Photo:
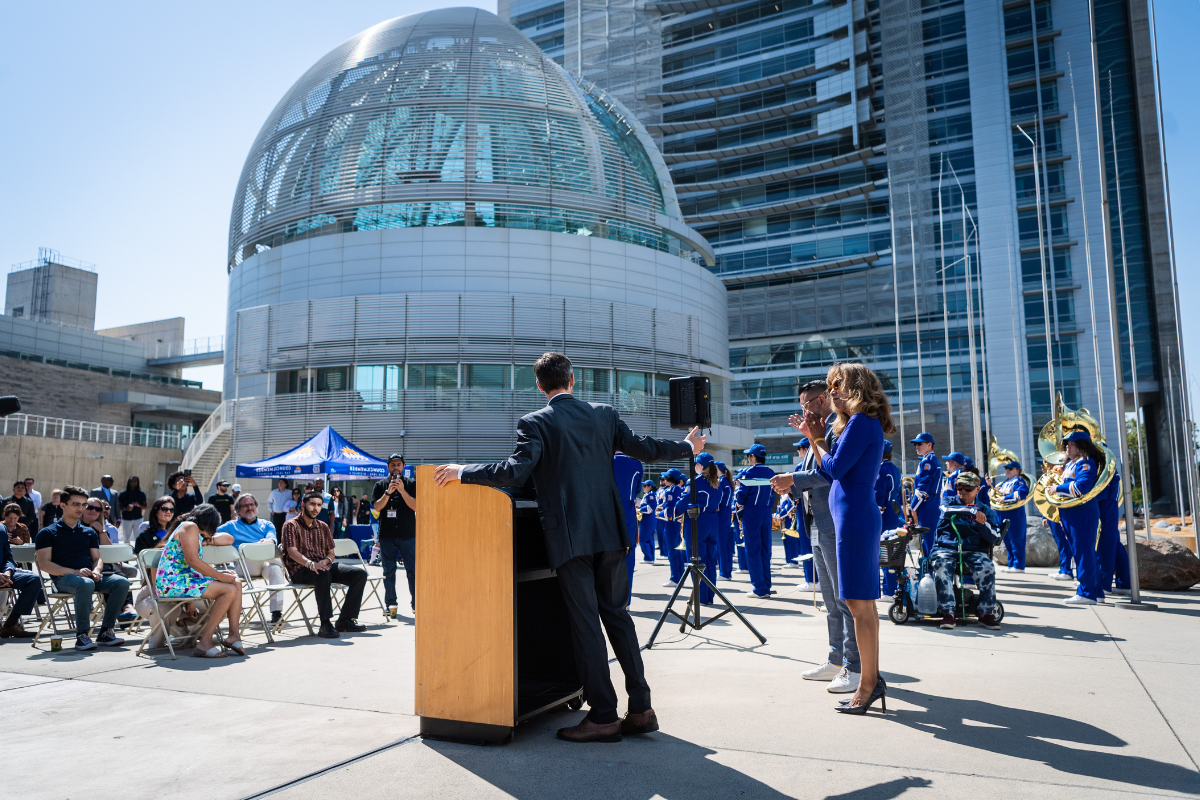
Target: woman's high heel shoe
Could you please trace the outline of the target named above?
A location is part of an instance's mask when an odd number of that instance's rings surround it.
[[[835,706],[835,710],[841,713],[860,715],[864,715],[877,699],[881,701],[882,712],[886,714],[886,684],[881,675],[866,703],[860,706],[851,706],[847,700],[844,705]]]

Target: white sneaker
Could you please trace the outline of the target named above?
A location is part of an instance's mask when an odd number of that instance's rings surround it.
[[[802,672],[801,677],[806,680],[819,681],[832,681],[843,669],[827,661],[818,667]]]
[[[676,584],[676,582],[669,580],[666,581],[662,583],[663,588],[664,587],[674,587]]]
[[[1064,603],[1070,605],[1093,605],[1097,604],[1097,601],[1091,598],[1076,594],[1069,597],[1064,600]]]
[[[1132,592],[1128,589],[1121,589],[1112,589],[1107,593],[1116,596],[1129,596]]]
[[[739,574],[748,574],[748,570],[744,569],[736,569],[735,568],[734,573]]]
[[[1011,567],[1005,566],[998,568],[999,573],[1000,572],[1009,572],[1013,571]]]
[[[860,673],[854,673],[849,671],[848,667],[843,667],[827,688],[827,691],[831,693],[852,693],[856,691],[859,686],[860,678]]]
[[[1063,581],[1073,581],[1075,580],[1073,576],[1069,574],[1059,572],[1057,573],[1051,573],[1050,577],[1054,580]]]
[[[1007,571],[1014,573],[1023,573],[1026,571],[1022,568],[1008,568]]]
[[[800,592],[808,592],[815,591],[817,587],[815,584],[811,584],[807,582],[802,582],[796,586],[796,590]]]

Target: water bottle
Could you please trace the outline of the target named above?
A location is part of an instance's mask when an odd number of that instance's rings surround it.
[[[931,616],[936,614],[937,606],[936,585],[931,573],[927,572],[920,581],[917,588],[916,609],[918,613],[924,616]]]

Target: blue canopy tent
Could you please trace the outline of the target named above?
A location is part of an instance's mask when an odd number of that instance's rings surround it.
[[[326,426],[319,433],[300,445],[274,457],[236,466],[236,478],[290,478],[298,476],[326,476],[331,480],[345,480],[381,478],[388,474],[385,461],[375,457],[356,447],[330,426]]]

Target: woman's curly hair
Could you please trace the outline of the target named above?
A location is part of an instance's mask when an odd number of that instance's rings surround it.
[[[875,418],[880,421],[884,435],[896,433],[896,427],[891,418],[890,404],[884,392],[879,377],[869,368],[860,362],[841,362],[830,367],[827,376],[828,385],[832,388],[836,380],[841,379],[841,384],[837,392],[845,399],[850,411],[846,416],[838,411],[838,419],[834,426],[834,432],[840,434],[852,414],[859,413]]]

